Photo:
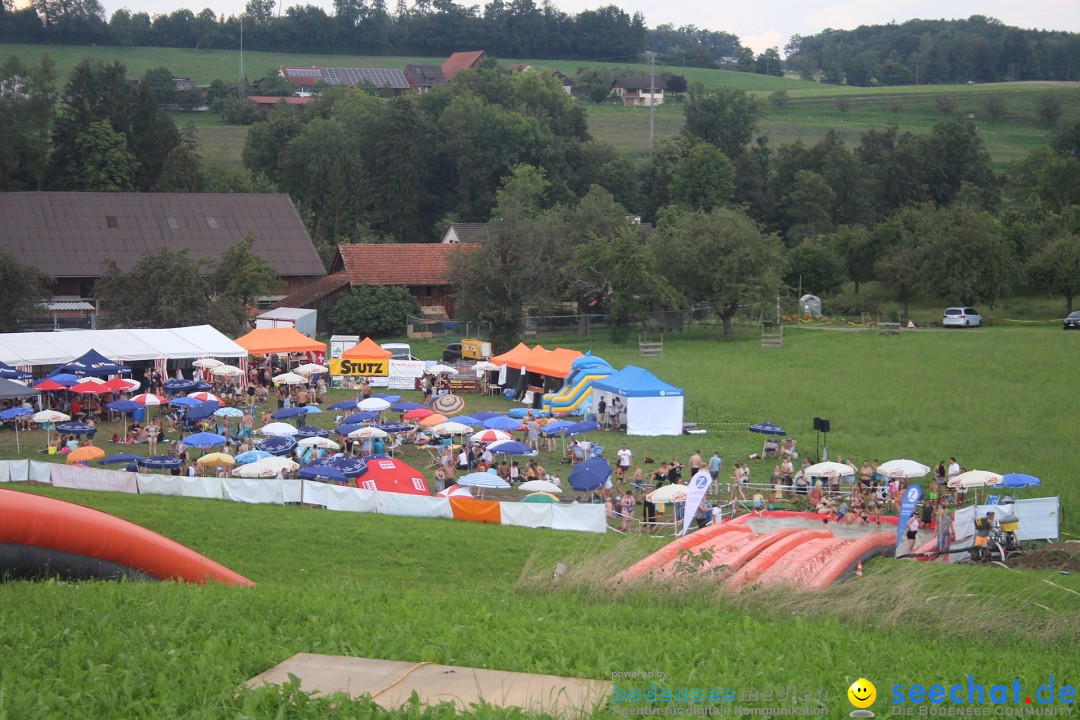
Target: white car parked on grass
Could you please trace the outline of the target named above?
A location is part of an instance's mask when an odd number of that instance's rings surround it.
[[[950,307],[945,310],[942,325],[945,327],[977,327],[982,325],[982,318],[974,308],[970,307]]]

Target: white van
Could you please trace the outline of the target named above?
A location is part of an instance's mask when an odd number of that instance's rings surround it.
[[[419,359],[412,355],[410,343],[383,343],[379,346],[392,353],[391,359],[398,360],[415,360]]]

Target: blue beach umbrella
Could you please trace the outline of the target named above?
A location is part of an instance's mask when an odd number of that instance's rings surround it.
[[[612,470],[607,460],[603,458],[590,458],[575,465],[570,474],[568,480],[573,490],[584,492],[593,490],[606,484],[611,476]]]
[[[185,445],[202,449],[206,449],[215,446],[224,444],[227,439],[225,436],[207,432],[200,432],[184,437],[181,442]]]
[[[169,469],[181,467],[182,463],[180,458],[169,455],[158,455],[139,459],[138,464],[143,467],[154,469]]]
[[[410,401],[400,401],[392,404],[390,408],[391,411],[399,413],[404,413],[415,409],[424,408],[422,404]]]
[[[505,440],[500,442],[489,444],[486,448],[495,454],[518,455],[527,455],[533,452],[532,448],[526,444],[518,441],[510,440]]]
[[[265,458],[274,456],[271,453],[260,450],[251,450],[235,456],[236,465],[242,465],[257,461]]]
[[[355,410],[358,404],[354,401],[340,401],[327,407],[328,410],[343,411],[349,410],[347,411]]]
[[[324,437],[328,437],[330,432],[317,426],[299,426],[294,436],[295,438]]]
[[[769,422],[761,423],[749,425],[749,430],[752,432],[769,435],[787,435],[785,429]]]
[[[276,456],[285,456],[291,453],[296,446],[296,442],[292,437],[286,436],[275,436],[270,437],[256,445],[256,449],[265,451]]]
[[[106,456],[97,462],[100,465],[127,464],[137,463],[145,458],[129,453],[119,453]]]
[[[483,427],[491,429],[510,430],[515,431],[521,429],[522,421],[500,415],[483,420]]]
[[[329,465],[316,464],[305,466],[299,470],[298,476],[303,479],[319,479],[330,480],[343,483],[347,481],[347,476],[339,469]]]
[[[283,420],[304,415],[308,412],[306,408],[292,407],[290,408],[285,408],[275,412],[270,416],[275,420]]]

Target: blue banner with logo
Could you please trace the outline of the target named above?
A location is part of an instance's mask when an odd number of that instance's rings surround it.
[[[897,534],[897,546],[900,546],[903,539],[906,526],[911,516],[915,513],[922,496],[922,491],[920,485],[914,484],[908,486],[905,491],[901,502]]]

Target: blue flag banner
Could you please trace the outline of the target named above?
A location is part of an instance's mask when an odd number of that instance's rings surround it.
[[[901,544],[904,534],[905,528],[910,518],[915,511],[922,497],[922,491],[920,485],[912,484],[906,489],[901,503],[898,523],[897,536],[897,547]]]

